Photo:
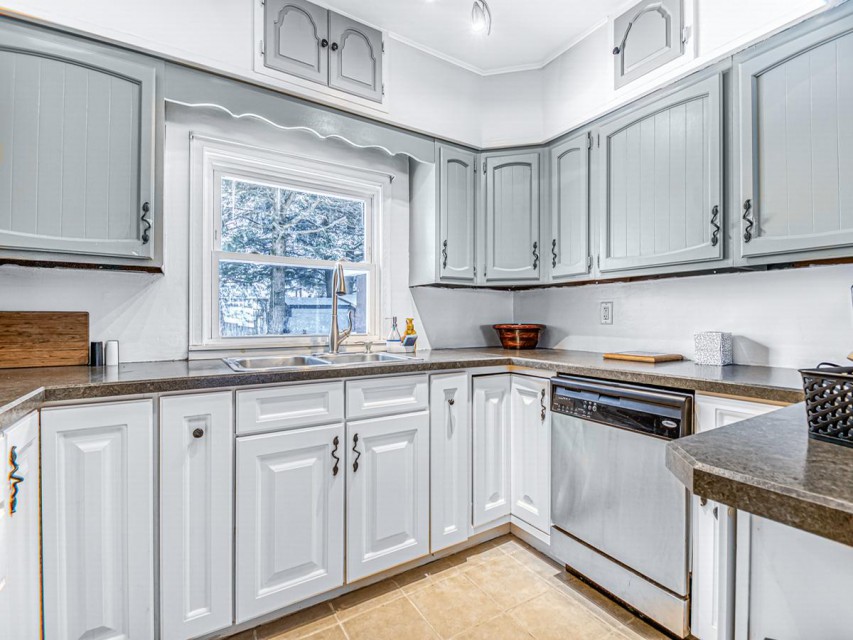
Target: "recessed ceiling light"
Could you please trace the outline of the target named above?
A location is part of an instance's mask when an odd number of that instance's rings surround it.
[[[492,22],[491,12],[486,0],[475,0],[472,9],[472,27],[474,32],[490,34]]]

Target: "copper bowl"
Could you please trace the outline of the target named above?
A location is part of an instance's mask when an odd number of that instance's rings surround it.
[[[538,343],[540,332],[546,326],[539,324],[498,324],[492,326],[498,333],[503,348],[508,349],[535,349]]]

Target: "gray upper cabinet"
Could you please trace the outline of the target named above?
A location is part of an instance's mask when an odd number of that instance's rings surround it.
[[[264,7],[264,64],[268,67],[317,82],[323,83],[327,82],[329,58],[328,53],[329,41],[328,36],[329,22],[327,10],[304,0],[266,0]]]
[[[330,63],[329,86],[372,100],[380,102],[383,94],[382,73],[383,48],[381,32],[361,24],[335,13],[330,13]]]
[[[590,136],[588,132],[558,144],[550,149],[551,229],[550,244],[546,249],[546,257],[549,261],[551,280],[556,281],[588,274],[590,269],[589,248],[589,158]]]
[[[473,153],[441,144],[439,148],[439,219],[441,240],[439,249],[440,279],[444,281],[474,282],[476,276],[475,259],[475,205],[476,157]]]
[[[682,36],[682,0],[643,0],[614,20],[614,43],[615,87],[619,88],[682,55],[684,51]]]
[[[383,98],[383,41],[381,32],[305,0],[266,0],[264,7],[264,33],[263,48],[264,66],[274,70],[293,75],[372,101],[381,102]]]
[[[0,223],[0,248],[5,250],[150,259],[155,237],[151,226],[159,224],[155,193],[156,63],[102,46],[11,23],[0,24]]]
[[[685,265],[723,259],[724,244],[721,176],[722,118],[721,111],[722,77],[715,75],[627,114],[602,126],[600,130],[599,187],[600,241],[599,268],[602,273],[674,265]]]
[[[540,153],[534,152],[507,155],[499,154],[487,154],[483,156],[486,174],[485,197],[485,244],[486,262],[484,280],[490,283],[538,280],[540,276],[540,267],[545,255],[540,244],[539,228],[540,216]]]
[[[782,254],[807,253],[820,255],[828,249],[853,246],[853,15],[757,54],[749,54],[737,66],[739,81],[740,188],[741,224],[739,235],[740,256],[744,262],[766,262]]]

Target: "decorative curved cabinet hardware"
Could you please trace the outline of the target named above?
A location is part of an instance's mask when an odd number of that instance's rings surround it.
[[[547,408],[545,402],[546,390],[542,389],[540,393],[540,408],[541,406],[540,420],[544,423],[546,418],[547,412]]]
[[[718,245],[719,239],[719,234],[721,227],[718,222],[719,214],[719,206],[715,205],[712,209],[711,225],[713,228],[711,239],[711,245],[715,247]]]
[[[201,428],[195,428],[192,433],[193,438],[198,439],[199,439],[203,437],[205,433],[203,429]]]
[[[552,268],[556,268],[557,264],[558,256],[556,248],[557,244],[556,238],[552,240],[551,248],[552,258]]]
[[[453,398],[449,398],[447,402],[448,402],[448,405],[453,406],[455,405],[455,399]]]
[[[742,218],[746,223],[743,235],[744,242],[749,243],[753,237],[754,218],[752,214],[752,203],[751,199],[747,199],[744,203],[743,208],[744,212]]]
[[[9,505],[9,511],[10,515],[14,515],[17,511],[17,496],[19,492],[18,485],[24,482],[24,478],[17,474],[20,468],[17,459],[17,447],[13,446],[10,450],[9,455],[9,463],[12,469],[8,476],[10,488]]]
[[[538,242],[534,242],[532,249],[532,254],[534,258],[533,265],[534,270],[538,269],[539,261]]]
[[[447,268],[448,256],[448,250],[447,252],[448,245],[448,241],[449,240],[445,239],[442,244],[442,268],[445,269]]]
[[[340,441],[338,436],[335,436],[333,440],[333,449],[331,453],[332,458],[335,460],[332,471],[332,475],[335,476],[339,473],[339,467],[340,459],[337,453]]]
[[[359,465],[359,460],[361,456],[361,452],[358,451],[357,446],[359,438],[356,432],[353,437],[353,445],[352,450],[356,455],[356,456],[353,462],[353,472],[357,472]]]

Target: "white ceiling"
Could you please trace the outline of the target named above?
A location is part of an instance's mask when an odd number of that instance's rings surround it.
[[[473,0],[329,0],[320,2],[331,8],[389,32],[393,36],[477,72],[488,74],[541,67],[595,27],[603,24],[609,14],[626,4],[625,0],[488,0],[493,20],[491,35],[474,33],[471,27],[471,11]]]

